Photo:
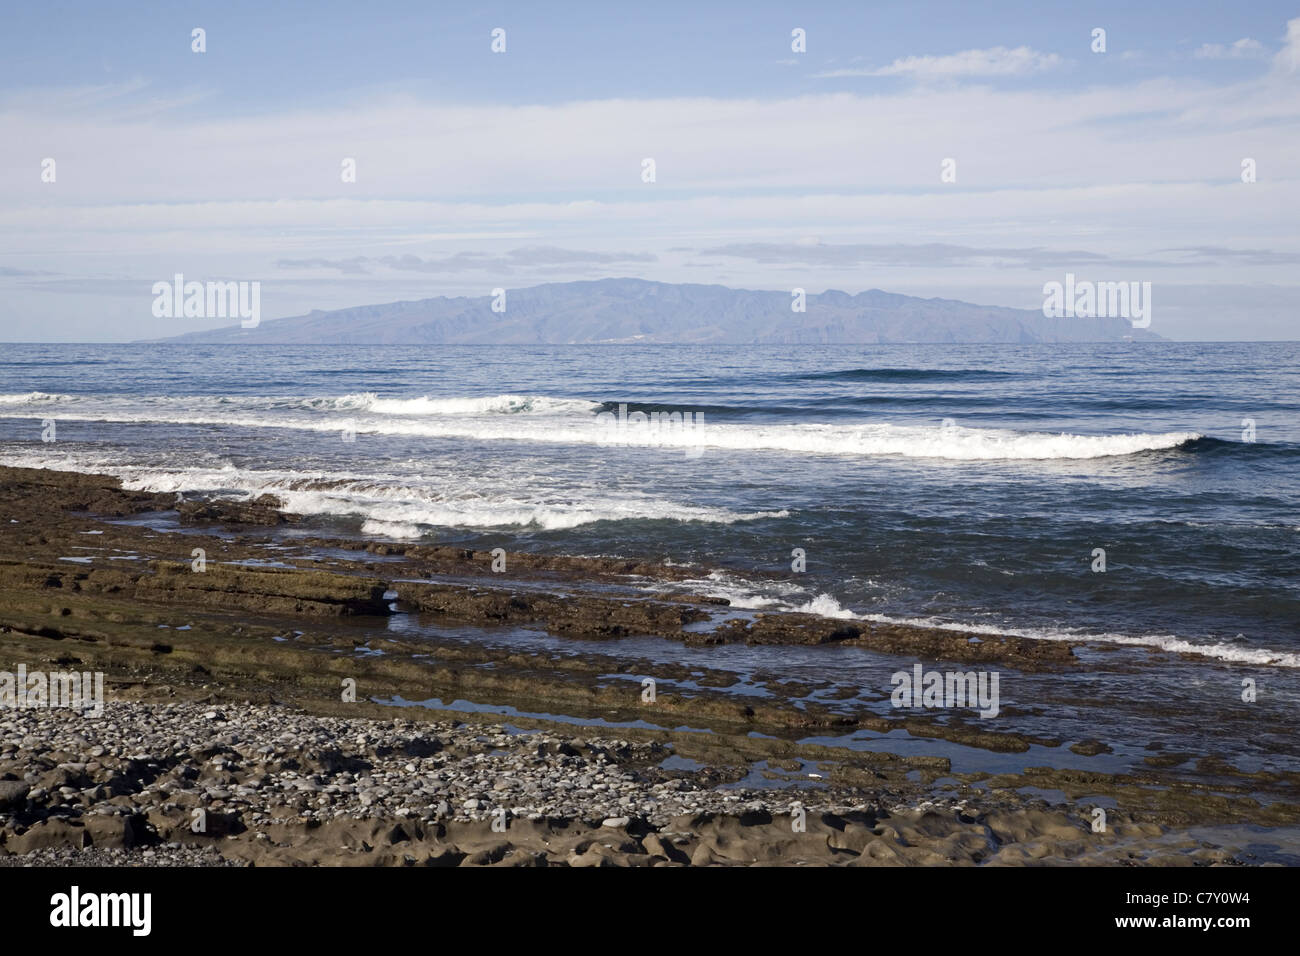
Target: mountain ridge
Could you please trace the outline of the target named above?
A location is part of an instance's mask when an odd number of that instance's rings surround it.
[[[792,292],[736,289],[714,284],[667,283],[631,278],[608,278],[539,285],[505,292],[505,312],[492,312],[493,297],[440,297],[358,306],[266,321],[251,329],[234,326],[147,341],[195,344],[231,343],[293,345],[338,344],[714,344],[718,345],[783,344],[998,343],[1016,344],[1113,341],[1162,338],[1121,318],[1047,318],[1040,311],[977,305],[953,299],[915,297],[873,289],[854,294],[836,290],[807,295],[805,312],[792,312]]]

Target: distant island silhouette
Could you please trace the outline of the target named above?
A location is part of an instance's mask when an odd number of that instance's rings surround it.
[[[834,290],[805,296],[804,311],[795,311],[792,292],[740,290],[717,285],[663,283],[630,278],[606,279],[545,284],[475,297],[438,297],[340,309],[265,321],[255,328],[230,327],[151,340],[193,344],[226,343],[267,344],[721,344],[1051,343],[1156,340],[1162,338],[1121,318],[1044,317],[1042,311],[978,305],[950,299],[913,297],[871,289],[854,295]]]

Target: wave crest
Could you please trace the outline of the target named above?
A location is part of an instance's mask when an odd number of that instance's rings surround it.
[[[31,405],[50,404],[75,400],[72,395],[60,394],[54,394],[37,391],[26,393],[20,393],[0,394],[0,404],[21,405]]]
[[[600,403],[583,400],[534,395],[507,394],[479,397],[434,398],[427,396],[416,398],[384,398],[372,392],[345,395],[339,398],[303,399],[300,405],[311,409],[367,412],[371,414],[391,416],[556,414],[584,412],[593,412],[601,407]]]

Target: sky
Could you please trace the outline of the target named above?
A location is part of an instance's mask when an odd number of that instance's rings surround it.
[[[1300,0],[1293,3],[766,3],[485,3],[97,3],[8,4],[0,14],[0,341],[132,341],[231,324],[228,320],[154,317],[152,285],[181,274],[189,281],[259,281],[264,320],[326,309],[613,276],[755,288],[894,292],[1040,310],[1048,281],[1151,282],[1153,332],[1178,340],[1300,340]]]

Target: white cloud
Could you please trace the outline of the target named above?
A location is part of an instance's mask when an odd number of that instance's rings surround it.
[[[1300,17],[1289,20],[1283,46],[1274,59],[1274,67],[1282,72],[1293,73],[1300,69]]]
[[[1195,57],[1203,59],[1225,59],[1256,58],[1264,56],[1264,46],[1259,42],[1249,38],[1242,38],[1229,45],[1205,43],[1194,52]]]
[[[698,97],[577,101],[545,106],[451,104],[408,97],[374,96],[288,113],[214,116],[183,108],[154,114],[101,91],[51,91],[35,103],[17,95],[0,102],[0,142],[32,144],[29,150],[0,150],[0,269],[155,280],[177,271],[285,280],[302,274],[275,268],[280,260],[405,256],[439,260],[466,250],[498,257],[524,245],[656,255],[658,262],[581,265],[582,269],[763,288],[788,271],[743,261],[684,264],[666,252],[674,247],[715,248],[743,242],[952,244],[1082,249],[1117,258],[1170,244],[1298,251],[1292,211],[1300,206],[1300,85],[1284,72],[1300,50],[1298,18],[1274,72],[1248,78],[1114,78],[1106,85],[1050,90],[920,84],[876,92],[737,99]],[[972,289],[989,282],[1041,289],[1042,278],[1000,262],[995,268],[801,268],[799,286],[877,287],[982,300]],[[343,298],[333,285],[278,307],[277,314],[399,297],[480,292],[484,274],[398,273],[401,295],[372,276],[365,291]],[[0,277],[0,341],[11,337],[44,300],[87,299],[48,291],[30,277]],[[1185,269],[1197,281],[1294,283],[1295,266],[1230,263]],[[1240,182],[1241,157],[1260,157],[1258,183]],[[58,158],[58,183],[40,182],[42,156]],[[341,158],[357,158],[357,183],[340,182]],[[940,161],[957,158],[958,182],[940,183]],[[658,183],[640,182],[641,158],[657,160]]]
[[[1064,61],[1055,53],[1041,53],[1023,45],[1014,49],[1000,46],[986,49],[974,49],[943,56],[913,56],[897,59],[887,66],[871,70],[851,69],[837,70],[816,74],[820,77],[883,76],[910,76],[919,80],[948,79],[966,76],[981,77],[1023,75],[1055,68]]]
[[[95,207],[152,207],[150,218],[172,218],[178,228],[216,204],[233,217],[262,204],[285,217],[309,203],[320,206],[322,228],[333,216],[336,230],[349,228],[352,203],[434,201],[487,214],[509,202],[514,212],[500,215],[498,226],[509,231],[520,208],[583,215],[584,203],[662,205],[685,195],[744,196],[773,190],[914,192],[938,187],[941,159],[956,158],[959,177],[950,194],[973,188],[1049,188],[1141,182],[1219,182],[1237,180],[1241,155],[1265,156],[1273,180],[1300,165],[1300,143],[1292,132],[1300,117],[1300,88],[1279,76],[1229,84],[1163,79],[1070,91],[917,88],[873,95],[838,93],[763,100],[708,98],[589,100],[553,106],[454,106],[394,98],[270,116],[131,118],[74,115],[41,109],[0,111],[0,139],[41,145],[39,150],[0,152],[0,222],[25,210],[40,234],[63,224],[76,229],[79,215],[99,220]],[[40,157],[58,159],[58,183],[40,182]],[[642,157],[656,158],[658,182],[647,185],[640,180]],[[357,182],[341,183],[340,164],[344,157],[357,158]],[[437,231],[458,232],[463,223],[436,219]],[[1253,152],[1241,153],[1246,132]]]

